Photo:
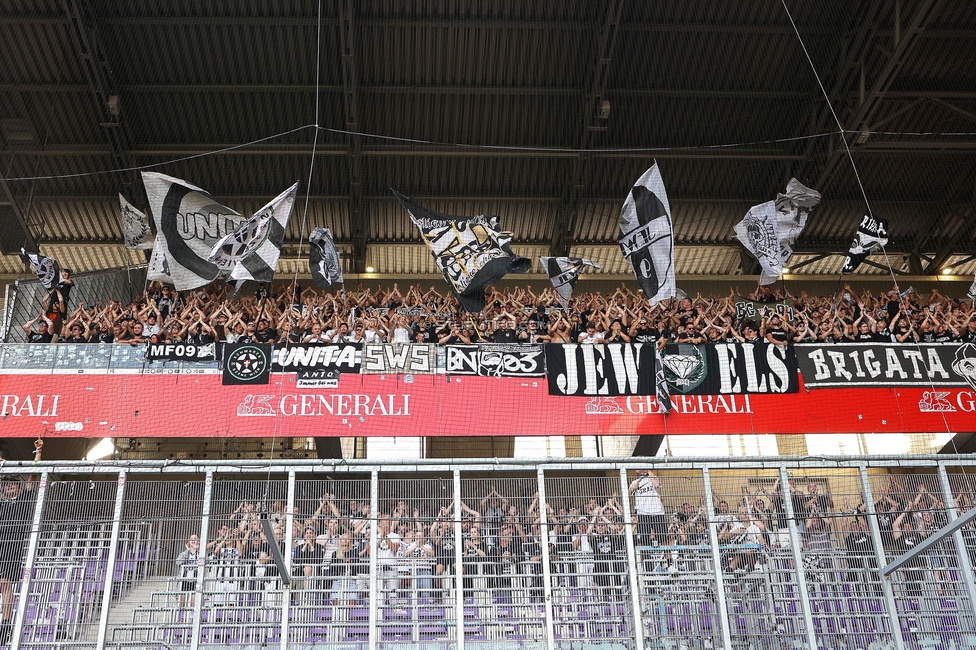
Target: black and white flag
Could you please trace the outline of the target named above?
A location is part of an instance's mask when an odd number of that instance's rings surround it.
[[[21,259],[27,264],[31,266],[37,275],[39,280],[44,288],[49,290],[57,286],[61,283],[61,271],[57,262],[53,259],[42,255],[38,253],[27,253],[25,249],[21,247]]]
[[[436,263],[464,310],[471,313],[481,312],[486,304],[484,290],[510,272],[525,273],[531,268],[531,261],[513,253],[510,247],[513,235],[500,230],[498,217],[489,215],[470,217],[447,215],[424,208],[394,191],[395,195],[408,212],[412,221],[420,230],[425,241],[432,252]]]
[[[676,288],[675,277],[673,235],[671,212],[663,181],[657,163],[646,171],[632,188],[622,207],[619,220],[621,233],[620,246],[624,256],[629,260],[636,277],[648,301],[651,306],[674,296]]]
[[[280,254],[288,222],[297,196],[298,182],[290,187],[259,210],[233,232],[223,237],[211,250],[208,260],[221,268],[229,268],[229,280],[236,280],[238,291],[246,280],[252,280],[262,283],[267,283],[272,281]]]
[[[602,269],[602,265],[583,258],[563,257],[554,257],[540,256],[540,261],[555,290],[558,298],[564,309],[568,309],[568,303],[579,276],[583,269],[587,266],[597,269]]]
[[[843,267],[842,273],[846,274],[853,273],[872,251],[882,248],[888,243],[888,220],[865,215],[859,225]]]
[[[234,210],[218,203],[205,191],[176,178],[155,172],[142,172],[143,179],[157,231],[154,249],[155,265],[151,259],[150,267],[153,274],[165,274],[172,278],[172,283],[178,291],[187,290],[206,285],[223,273],[229,273],[231,268],[222,268],[208,260],[211,251],[220,239],[234,232],[247,219]]]
[[[970,299],[976,301],[976,276],[974,276],[974,281],[969,289],[967,294]]]
[[[150,225],[148,216],[128,202],[120,192],[119,197],[121,210],[124,241],[126,248],[133,250],[148,250],[153,248],[154,238]]]
[[[659,410],[666,415],[672,411],[672,406],[670,398],[670,388],[665,373],[663,361],[660,352],[656,350],[655,357],[655,377],[656,399],[659,406]]]
[[[309,263],[312,279],[312,286],[318,288],[329,288],[332,284],[343,283],[342,269],[339,254],[336,248],[331,231],[327,228],[317,227],[312,232],[309,238],[310,248],[310,256]]]
[[[805,226],[810,211],[818,205],[821,199],[820,193],[804,186],[794,178],[788,182],[785,194],[779,194],[776,199],[753,207],[749,210],[741,222],[734,227],[736,236],[746,249],[756,257],[762,268],[759,284],[766,285],[775,283],[793,252],[793,245]]]

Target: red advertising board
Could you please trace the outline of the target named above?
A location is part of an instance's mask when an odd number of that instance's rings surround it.
[[[89,437],[382,436],[711,434],[894,433],[976,431],[976,395],[972,389],[951,387],[841,388],[808,391],[801,385],[799,393],[767,395],[672,395],[673,412],[665,417],[652,396],[612,397],[569,397],[549,395],[546,378],[453,377],[442,375],[341,375],[338,388],[298,389],[294,374],[275,374],[266,386],[222,386],[219,374],[142,375],[138,374],[0,374],[0,434],[4,437],[66,436]]]

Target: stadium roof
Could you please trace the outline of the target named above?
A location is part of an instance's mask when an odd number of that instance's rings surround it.
[[[148,205],[136,169],[148,166],[199,185],[241,212],[255,209],[298,179],[309,208],[295,210],[280,271],[294,272],[299,242],[316,225],[331,227],[342,250],[347,273],[434,274],[433,262],[389,187],[446,213],[498,213],[522,254],[579,254],[604,262],[606,275],[629,273],[616,245],[616,214],[629,187],[656,158],[660,164],[674,210],[679,275],[731,275],[756,270],[732,238],[732,227],[751,205],[770,199],[794,176],[825,195],[797,246],[793,272],[836,275],[866,204],[837,126],[809,62],[817,69],[842,125],[872,211],[891,220],[890,258],[896,271],[915,275],[970,274],[976,269],[976,6],[967,0],[786,0],[801,41],[782,2],[563,0],[508,2],[355,2],[200,0],[8,0],[0,12],[0,275],[25,272],[14,251],[32,244],[79,272],[145,261],[144,254],[123,249],[117,195],[120,191],[142,209]],[[882,255],[861,272],[887,274]]]

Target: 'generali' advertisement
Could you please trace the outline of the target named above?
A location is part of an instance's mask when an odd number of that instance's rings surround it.
[[[220,374],[158,375],[0,375],[0,430],[4,437],[68,436],[91,437],[353,436],[610,435],[649,434],[878,433],[938,432],[972,430],[976,422],[976,395],[970,387],[858,387],[808,391],[802,384],[795,394],[671,394],[672,412],[664,416],[654,395],[571,397],[550,394],[546,378],[421,375],[339,375],[334,388],[299,388],[294,374],[272,374],[270,384],[254,386],[223,386]]]

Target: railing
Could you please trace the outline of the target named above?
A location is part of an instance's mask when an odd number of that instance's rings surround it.
[[[964,457],[765,459],[636,462],[610,459],[562,461],[419,461],[379,465],[364,462],[102,463],[7,465],[5,471],[34,473],[19,498],[31,500],[23,563],[28,580],[16,585],[12,648],[237,648],[243,646],[329,648],[698,648],[976,648],[973,561],[976,557],[976,531],[965,527],[885,580],[877,571],[965,510],[976,500],[976,460]],[[283,580],[261,531],[261,516],[273,520],[291,581]],[[208,553],[177,563],[193,534]],[[413,552],[402,558],[394,551],[392,532]]]

